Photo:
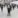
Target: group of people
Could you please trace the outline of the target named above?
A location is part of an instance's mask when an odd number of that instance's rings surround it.
[[[3,6],[7,5],[8,10],[8,14],[10,14],[10,13],[12,6],[14,11],[14,7],[17,5],[15,4],[10,5],[10,3],[6,3],[3,5],[4,4],[0,4],[1,9],[1,13],[3,10]],[[8,7],[8,5],[9,5],[9,6]]]

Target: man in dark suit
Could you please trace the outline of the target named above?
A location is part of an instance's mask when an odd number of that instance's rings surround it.
[[[16,4],[12,4],[13,8],[13,11],[16,6]]]
[[[1,11],[3,11],[3,6],[5,6],[1,4],[0,3]]]

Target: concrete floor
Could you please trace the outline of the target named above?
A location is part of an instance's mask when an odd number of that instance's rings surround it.
[[[3,6],[3,14],[1,11],[1,7],[0,10],[0,18],[18,18],[18,10],[16,6],[13,11],[13,7],[12,10],[10,12],[11,16],[7,16],[8,10],[7,12],[7,7],[5,5],[5,9]]]

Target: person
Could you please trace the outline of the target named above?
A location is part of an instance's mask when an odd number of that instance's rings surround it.
[[[12,4],[13,8],[13,11],[16,6],[16,4]]]
[[[3,6],[5,6],[4,3],[5,5],[4,0],[1,0],[0,3],[1,11],[3,11]]]
[[[11,6],[8,6],[7,10],[8,8],[8,14],[10,17]]]

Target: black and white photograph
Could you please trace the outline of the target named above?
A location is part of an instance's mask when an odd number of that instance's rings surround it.
[[[18,0],[0,0],[0,18],[18,18]]]

